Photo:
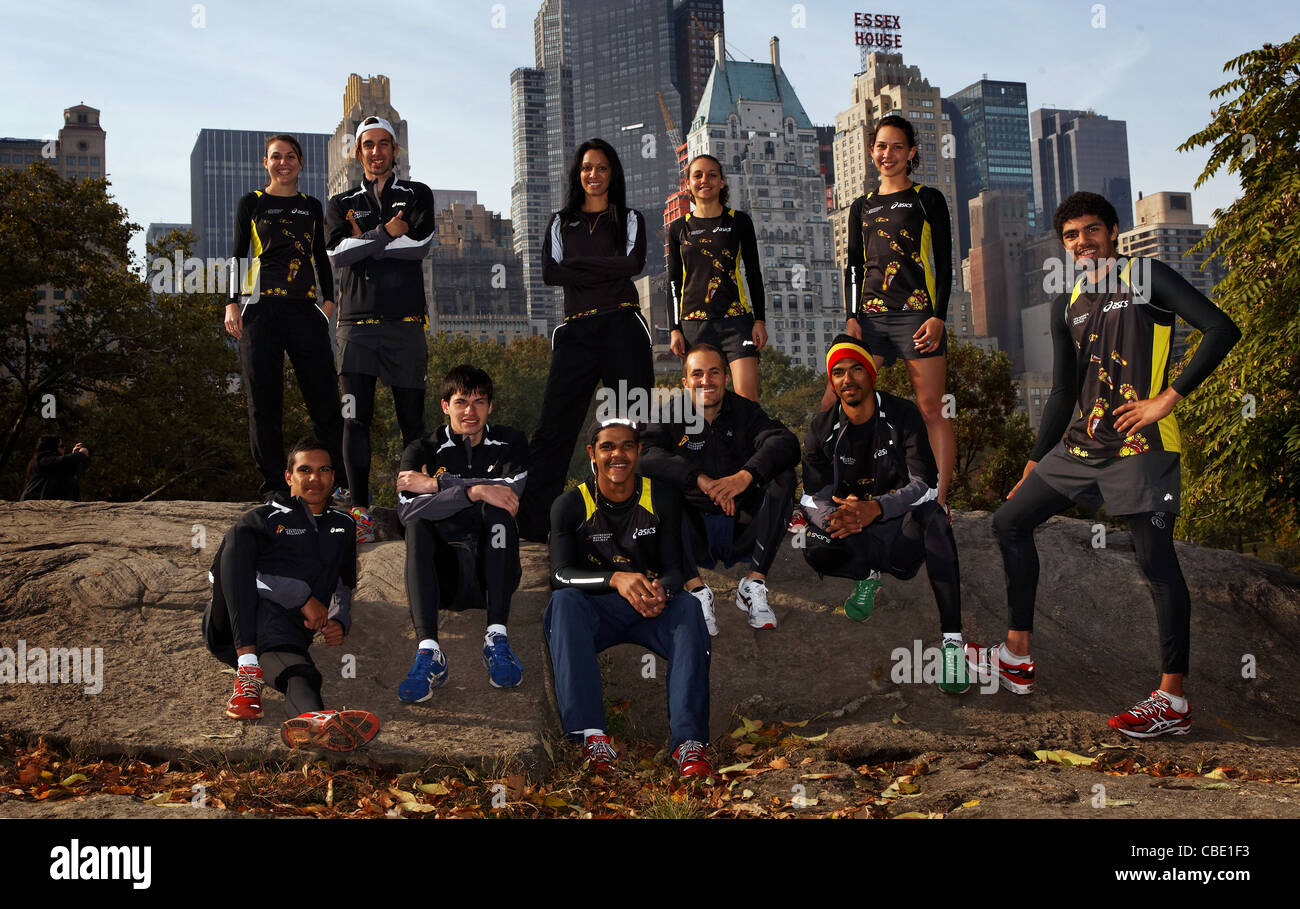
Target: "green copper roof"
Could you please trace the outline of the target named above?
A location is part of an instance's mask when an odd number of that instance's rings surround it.
[[[692,129],[704,123],[725,122],[728,115],[736,111],[739,100],[779,102],[783,105],[783,116],[793,116],[797,127],[811,129],[813,126],[784,71],[778,74],[771,63],[727,61],[724,68],[719,69],[716,60],[703,93],[700,106],[691,124]]]

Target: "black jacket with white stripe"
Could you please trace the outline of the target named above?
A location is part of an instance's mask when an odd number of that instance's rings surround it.
[[[644,269],[646,257],[645,221],[640,212],[632,208],[620,213],[611,207],[601,212],[579,212],[573,219],[565,220],[560,212],[553,214],[543,241],[543,279],[546,285],[564,287],[564,316],[566,320],[613,311],[625,306],[639,307],[639,298],[632,279]]]
[[[801,503],[810,521],[823,530],[830,514],[839,507],[831,498],[855,495],[861,500],[875,499],[881,507],[883,521],[898,517],[937,497],[938,474],[925,423],[916,404],[885,392],[875,391],[876,410],[870,421],[854,429],[838,404],[813,419],[804,447]]]
[[[373,180],[331,197],[325,214],[326,247],[339,284],[339,320],[343,323],[366,319],[394,320],[425,317],[426,303],[421,262],[429,252],[434,240],[434,198],[428,185],[390,177],[377,200]],[[405,235],[393,238],[383,226],[400,212],[410,229]],[[362,233],[354,237],[349,212]]]
[[[439,480],[439,492],[419,495],[398,494],[398,515],[404,526],[417,519],[439,521],[472,505],[467,493],[470,486],[485,484],[505,485],[522,498],[528,470],[528,444],[522,433],[508,426],[486,424],[479,444],[471,447],[469,437],[454,433],[445,425],[414,441],[404,451],[398,470],[425,471]]]
[[[215,557],[209,579],[220,570],[224,597],[237,604],[258,600],[295,613],[312,597],[328,607],[328,618],[338,620],[346,633],[351,627],[350,604],[356,581],[356,537],[354,521],[348,514],[328,506],[321,515],[314,515],[301,499],[278,493],[267,502],[245,513],[226,535]],[[292,643],[306,645],[313,636],[305,631]],[[259,646],[270,647],[285,641],[258,641]]]

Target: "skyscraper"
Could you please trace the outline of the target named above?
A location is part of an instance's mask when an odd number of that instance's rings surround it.
[[[198,240],[193,254],[201,258],[219,259],[231,256],[234,239],[234,222],[238,200],[251,190],[264,189],[269,177],[263,165],[267,137],[283,130],[201,129],[191,153],[191,224]],[[324,202],[328,199],[326,188],[328,134],[292,133],[303,149],[303,168],[299,180],[299,190]]]
[[[546,108],[546,72],[535,68],[518,68],[511,73],[511,94],[513,161],[513,181],[511,191],[511,215],[514,248],[522,263],[522,278],[526,295],[529,320],[533,334],[548,334],[548,326],[558,322],[562,297],[560,289],[546,286],[542,278],[541,258],[538,254],[552,209],[551,187],[549,183]]]
[[[1050,226],[1055,210],[1065,198],[1077,191],[1089,191],[1105,196],[1117,210],[1120,230],[1125,232],[1133,227],[1133,216],[1126,122],[1087,111],[1048,109],[1039,109],[1029,114],[1032,165],[1037,222],[1044,227]]]
[[[1024,191],[1029,201],[1029,227],[1032,233],[1035,226],[1033,195],[1034,186],[1030,147],[1026,83],[995,81],[984,78],[944,99],[942,108],[949,115],[954,139],[958,237],[955,258],[965,257],[972,245],[968,203],[986,189],[1004,189]]]
[[[993,189],[983,191],[969,203],[969,216],[972,238],[969,254],[970,327],[973,337],[994,337],[998,339],[998,347],[1011,357],[1014,371],[1023,371],[1024,353],[1022,335],[1021,312],[1025,305],[1021,252],[1028,233],[1028,197],[1023,189]],[[965,312],[959,316],[965,322]]]
[[[684,130],[691,123],[700,104],[713,63],[715,34],[725,34],[723,0],[672,0],[674,37],[677,62],[676,86],[681,99],[679,124]]]
[[[834,258],[838,267],[843,268],[847,258],[848,210],[855,199],[878,186],[879,176],[871,158],[871,142],[875,124],[889,114],[902,115],[913,123],[917,137],[920,165],[911,175],[914,182],[932,186],[944,194],[952,221],[956,221],[956,183],[953,159],[941,154],[942,139],[952,131],[948,115],[943,112],[941,91],[924,77],[917,66],[904,64],[902,54],[874,52],[865,53],[865,69],[853,77],[850,107],[836,115],[834,145],[834,210],[830,216],[834,232]],[[964,287],[958,274],[960,256],[956,255],[954,228],[953,289]],[[948,326],[953,329],[957,307],[950,304]]]
[[[833,259],[831,230],[825,207],[825,184],[821,174],[817,133],[781,65],[778,38],[770,41],[771,63],[726,61],[721,35],[715,41],[715,60],[702,100],[687,137],[688,156],[708,153],[722,161],[730,193],[729,205],[748,211],[754,222],[767,299],[766,321],[772,346],[792,357],[796,363],[824,370],[824,350],[843,323],[840,276]]]
[[[1140,192],[1135,205],[1137,222],[1133,229],[1119,234],[1117,243],[1119,253],[1128,256],[1143,256],[1158,259],[1170,266],[1206,297],[1211,297],[1213,286],[1225,276],[1219,260],[1211,260],[1209,268],[1203,267],[1209,256],[1203,251],[1188,256],[1189,251],[1204,238],[1208,225],[1194,223],[1191,194],[1179,192],[1159,192],[1145,197]],[[1186,340],[1192,329],[1180,319],[1175,326],[1172,355],[1176,361],[1186,351]]]
[[[516,148],[512,214],[525,216],[544,209],[547,214],[562,207],[570,160],[577,145],[591,136],[602,138],[616,149],[625,171],[628,205],[644,213],[647,229],[647,274],[656,275],[665,269],[663,218],[665,199],[679,187],[676,156],[668,137],[659,103],[660,93],[669,112],[683,110],[675,21],[709,18],[716,4],[702,0],[678,3],[676,15],[673,0],[543,0],[534,22],[534,68],[512,72],[512,106]],[[532,317],[556,319],[558,294],[551,290],[546,298],[536,280],[540,267],[540,235],[534,236],[535,227],[526,223],[516,244],[524,256]],[[545,187],[536,143],[537,136],[544,136]],[[521,154],[520,143],[531,146]]]
[[[433,190],[438,210],[435,218],[438,240],[427,262],[429,266],[425,276],[433,301],[430,310],[430,332],[442,331],[500,343],[529,334],[525,291],[520,261],[514,250],[511,221],[475,202],[476,193]]]
[[[363,78],[353,72],[347,79],[343,96],[343,117],[329,141],[327,194],[322,200],[359,184],[363,176],[363,168],[355,156],[355,144],[356,132],[362,120],[370,115],[386,119],[398,133],[395,139],[400,148],[395,169],[398,179],[410,179],[409,162],[409,150],[407,146],[407,123],[391,104],[391,85],[388,76],[378,75]]]

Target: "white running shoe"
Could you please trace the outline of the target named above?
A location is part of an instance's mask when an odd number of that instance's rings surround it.
[[[748,624],[756,629],[775,629],[777,625],[776,615],[767,603],[767,589],[763,580],[745,578],[740,581],[736,600],[737,607],[749,614]]]
[[[699,600],[708,633],[712,637],[718,634],[714,605],[715,596],[712,590],[707,585],[697,590],[688,592]]]

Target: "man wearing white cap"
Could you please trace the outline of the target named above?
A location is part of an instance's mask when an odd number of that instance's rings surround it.
[[[400,148],[392,124],[379,117],[366,117],[356,131],[354,154],[365,170],[362,184],[332,197],[326,210],[326,244],[339,280],[339,369],[344,402],[344,460],[359,542],[374,541],[369,495],[370,431],[377,382],[381,380],[391,388],[404,446],[422,436],[427,358],[425,297],[421,261],[430,250],[434,229],[434,198],[427,185],[397,178],[394,169]]]

